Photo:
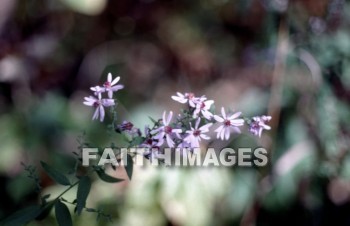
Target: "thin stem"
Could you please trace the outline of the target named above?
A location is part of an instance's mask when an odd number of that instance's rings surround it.
[[[91,208],[85,207],[83,207],[84,210],[88,212],[95,213],[99,216],[96,217],[100,218],[98,217],[103,217],[109,221],[111,222],[112,221],[111,216],[110,214],[107,214],[103,212],[103,210]],[[73,202],[67,201],[69,200],[64,200],[62,199],[63,202],[76,206],[77,204]]]
[[[72,184],[65,190],[59,195],[54,199],[54,203],[55,202],[60,198],[67,192],[78,184],[79,184],[80,180],[77,180],[76,182]],[[90,169],[85,175],[85,176],[89,174],[93,171],[94,171],[94,169]]]
[[[77,181],[71,185],[58,196],[54,199],[54,203],[55,202],[60,198],[67,192],[78,184],[80,180]]]

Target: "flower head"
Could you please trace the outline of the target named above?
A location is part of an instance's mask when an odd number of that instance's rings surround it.
[[[158,152],[160,148],[157,145],[157,140],[149,137],[148,139],[147,137],[143,143],[138,146],[145,149],[144,150],[143,155],[148,159],[155,156],[153,156],[153,155],[155,151]]]
[[[104,87],[97,86],[89,88],[93,91],[94,91],[94,94],[96,97],[97,95],[100,100],[101,98],[101,96],[104,91],[105,93],[105,89]]]
[[[105,112],[104,107],[107,107],[115,105],[114,100],[112,99],[101,99],[100,96],[98,98],[91,96],[83,98],[86,100],[83,103],[88,106],[92,106],[95,107],[95,111],[92,119],[94,120],[98,118],[100,118],[101,123],[102,122],[105,116]]]
[[[191,107],[195,108],[197,103],[200,103],[198,102],[206,100],[206,96],[199,97],[195,97],[194,93],[187,93],[183,94],[179,92],[177,92],[177,96],[172,96],[171,98],[176,101],[184,104],[188,102],[188,103]]]
[[[206,119],[210,120],[213,116],[213,114],[209,111],[211,106],[214,102],[213,100],[207,100],[205,101],[199,101],[196,105],[196,109],[194,110],[193,117],[196,118],[198,117],[199,113],[203,113],[202,114]]]
[[[221,140],[228,140],[230,136],[231,130],[233,130],[237,132],[238,133],[240,133],[240,129],[238,127],[243,125],[244,124],[244,120],[242,119],[238,119],[238,118],[241,114],[241,112],[237,112],[229,116],[226,115],[225,110],[222,106],[221,112],[222,114],[222,116],[214,115],[214,119],[218,122],[222,124],[214,131],[217,132],[217,139],[221,138]]]
[[[272,117],[271,116],[267,116],[263,115],[264,116],[259,116],[253,117],[251,122],[249,125],[249,130],[253,135],[261,137],[262,132],[265,128],[265,130],[269,130],[272,128],[264,123],[266,123],[270,121]]]
[[[123,123],[121,124],[116,126],[116,131],[122,133],[120,132],[125,132],[130,135],[133,136],[141,136],[141,132],[140,129],[139,129],[135,127],[134,126],[131,122],[127,121],[123,121]]]
[[[168,146],[172,148],[173,146],[174,148],[175,143],[172,138],[173,135],[176,135],[180,140],[180,134],[182,131],[181,129],[177,129],[170,126],[171,118],[172,120],[173,113],[174,112],[170,111],[168,117],[166,117],[166,113],[164,110],[163,117],[163,126],[161,126],[158,128],[150,132],[153,134],[157,134],[153,137],[156,139],[158,139],[158,143],[157,146],[161,146],[164,142],[164,139],[166,139]]]
[[[119,90],[124,88],[124,86],[122,85],[116,85],[120,79],[119,75],[118,77],[116,77],[112,82],[112,75],[110,72],[107,77],[107,81],[103,84],[103,87],[106,92],[108,92],[108,97],[111,98],[113,97],[113,92],[115,92]]]
[[[185,132],[189,134],[184,140],[185,142],[190,143],[192,148],[196,148],[199,147],[199,141],[201,141],[201,139],[209,140],[211,138],[204,133],[210,132],[209,131],[209,129],[212,125],[212,123],[207,124],[200,127],[199,128],[200,120],[202,119],[198,118],[196,121],[195,127],[193,129],[192,125],[190,125],[192,129]]]

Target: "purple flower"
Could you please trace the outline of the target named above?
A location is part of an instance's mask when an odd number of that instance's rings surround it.
[[[104,91],[105,93],[105,89],[104,87],[97,86],[89,88],[93,91],[94,91],[94,95],[97,96],[98,96],[99,99],[101,99],[101,95]]]
[[[124,86],[122,85],[116,85],[120,79],[119,75],[118,77],[116,77],[112,82],[112,75],[113,74],[109,73],[107,79],[107,80],[103,85],[106,92],[108,92],[108,97],[111,98],[113,97],[113,92],[115,92],[119,90],[124,88]]]
[[[202,101],[206,100],[206,98],[205,96],[199,97],[195,97],[194,93],[187,93],[183,94],[179,92],[177,92],[177,96],[172,96],[171,98],[174,100],[183,104],[188,102],[191,107],[195,108],[198,103]]]
[[[116,131],[119,132],[124,132],[134,137],[135,136],[141,136],[141,132],[138,128],[134,127],[134,126],[131,122],[127,121],[123,121],[123,123],[121,124],[116,126]]]
[[[115,105],[114,100],[112,99],[101,99],[100,97],[98,98],[91,96],[90,97],[86,97],[84,98],[85,100],[83,103],[88,106],[92,106],[95,107],[95,111],[92,119],[94,120],[100,118],[101,123],[102,122],[105,116],[105,112],[104,107],[107,107]]]
[[[158,145],[157,147],[157,140],[150,137],[147,137],[143,143],[138,146],[145,149],[143,155],[148,159],[155,156],[153,156],[153,155],[156,150],[156,153],[160,149]]]
[[[191,124],[191,130],[186,131],[186,133],[190,134],[184,139],[185,142],[190,143],[192,148],[195,148],[200,147],[199,142],[202,139],[208,140],[211,138],[203,133],[205,133],[209,132],[209,129],[212,125],[212,123],[207,124],[200,127],[199,128],[200,118],[197,119],[194,129]]]
[[[207,100],[205,101],[199,101],[201,102],[197,103],[195,111],[194,109],[193,117],[196,118],[197,118],[200,112],[201,112],[204,117],[209,120],[213,117],[213,115],[209,110],[211,106],[214,102],[213,100]]]
[[[167,118],[166,117],[166,113],[164,110],[163,117],[163,126],[160,127],[156,129],[151,132],[153,134],[157,134],[153,137],[158,140],[158,142],[157,146],[161,146],[164,142],[164,139],[166,139],[168,146],[172,148],[173,146],[174,148],[175,143],[172,138],[172,136],[175,134],[180,140],[180,135],[178,134],[182,132],[182,130],[180,129],[176,129],[170,126],[170,124],[173,114],[173,113],[171,110]]]
[[[270,121],[272,117],[271,116],[267,116],[263,115],[264,116],[259,116],[253,117],[251,122],[249,125],[249,130],[253,135],[261,137],[262,132],[265,128],[265,130],[269,130],[272,128],[269,126],[265,124]]]
[[[223,106],[221,110],[222,114],[222,117],[218,116],[219,115],[214,115],[214,119],[222,124],[222,125],[218,127],[215,131],[216,133],[217,131],[217,139],[221,138],[221,140],[228,140],[232,129],[238,133],[240,133],[240,129],[238,127],[243,125],[244,124],[244,120],[242,119],[238,119],[238,118],[241,114],[241,112],[237,112],[233,114],[230,116],[226,116],[226,114],[224,109]]]

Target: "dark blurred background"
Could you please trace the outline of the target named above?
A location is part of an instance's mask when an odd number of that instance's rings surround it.
[[[186,92],[191,91],[215,100],[216,110],[223,106],[242,111],[249,117],[264,114],[272,115],[272,130],[257,138],[245,133],[236,137],[231,143],[222,145],[236,148],[263,146],[269,151],[269,165],[262,168],[156,169],[135,169],[133,181],[113,185],[95,180],[87,205],[102,208],[113,216],[113,222],[95,222],[95,215],[88,212],[74,218],[75,225],[293,225],[350,225],[350,157],[349,153],[350,111],[350,3],[343,0],[177,0],[33,0],[29,1],[0,0],[0,176],[1,186],[0,219],[19,209],[37,201],[39,196],[35,191],[35,185],[26,175],[20,162],[36,166],[43,190],[41,194],[52,193],[52,197],[63,189],[43,174],[38,162],[44,160],[66,173],[74,166],[73,152],[79,145],[76,139],[85,131],[87,140],[105,146],[122,138],[106,130],[110,115],[104,124],[91,121],[92,110],[82,104],[84,96],[90,95],[89,88],[103,82],[108,72],[120,77],[126,88],[117,93],[119,120],[128,119],[141,128],[150,123],[148,116],[157,117],[165,110],[179,111],[180,105],[169,98],[177,91]],[[56,225],[53,212],[47,220],[30,223],[30,225]],[[73,201],[75,190],[64,197]],[[121,172],[111,172],[121,177],[126,176]]]

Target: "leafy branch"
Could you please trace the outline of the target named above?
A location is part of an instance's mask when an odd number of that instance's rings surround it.
[[[92,166],[90,170],[83,176],[77,178],[78,180],[73,183],[63,174],[61,172],[42,161],[41,165],[47,175],[58,184],[66,186],[68,187],[52,200],[48,201],[47,199],[52,195],[48,194],[41,198],[41,203],[19,210],[0,222],[0,225],[7,226],[21,226],[31,221],[36,220],[40,221],[46,218],[54,207],[57,222],[59,226],[68,226],[72,225],[72,218],[68,208],[65,203],[69,203],[69,202],[62,197],[65,194],[73,188],[78,186],[75,202],[70,203],[76,205],[75,214],[80,215],[83,210],[87,212],[93,212],[97,214],[97,220],[104,219],[111,220],[111,216],[103,212],[103,210],[90,208],[86,208],[86,201],[90,192],[92,183],[90,178],[88,175],[95,172],[101,180],[110,183],[117,183],[123,181],[123,179],[113,177],[105,173],[105,169],[99,166]],[[34,166],[28,166],[21,164],[25,166],[25,170],[29,173],[29,177],[33,179],[38,184],[37,187],[40,188],[39,178],[36,174],[36,170]],[[131,178],[132,168],[127,169],[129,178]]]

